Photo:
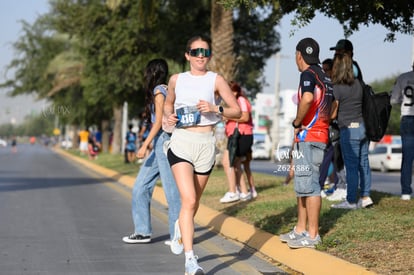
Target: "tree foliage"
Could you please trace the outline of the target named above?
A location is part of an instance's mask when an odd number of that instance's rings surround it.
[[[384,39],[394,41],[396,33],[413,34],[414,30],[414,1],[410,0],[391,1],[379,0],[363,0],[337,1],[331,0],[327,1],[301,0],[296,1],[284,0],[277,1],[273,0],[254,0],[250,1],[244,0],[221,0],[220,3],[222,3],[228,8],[232,8],[242,6],[252,9],[264,3],[268,3],[278,7],[282,14],[288,14],[294,12],[296,16],[292,23],[299,27],[308,23],[314,18],[317,11],[331,18],[336,18],[343,27],[345,36],[349,36],[352,32],[357,31],[361,25],[379,24],[384,26],[389,32]]]
[[[52,86],[52,82],[45,73],[51,60],[58,54],[65,50],[66,46],[65,42],[60,37],[48,32],[42,16],[41,18],[31,25],[22,20],[22,34],[17,41],[12,44],[15,51],[15,56],[7,67],[7,70],[14,70],[14,78],[6,80],[6,82],[1,84],[0,87],[8,89],[12,96],[31,93],[36,93],[41,98],[46,96]]]
[[[246,8],[241,7],[234,21],[235,35],[235,53],[238,58],[238,68],[236,76],[236,80],[240,82],[249,92],[250,96],[254,97],[259,92],[261,92],[267,80],[263,78],[263,74],[266,60],[274,54],[278,52],[280,48],[280,37],[274,27],[279,21],[282,15],[273,7],[266,6],[249,12]]]
[[[114,10],[110,9],[100,1],[96,0],[84,1],[83,5],[76,1],[59,1],[54,2],[52,9],[54,16],[54,26],[60,33],[66,33],[79,39],[80,43],[79,50],[84,57],[85,63],[83,74],[85,81],[84,85],[85,98],[92,106],[99,102],[108,105],[116,104],[120,105],[129,99],[141,89],[142,75],[142,66],[152,53],[151,49],[157,49],[154,37],[147,33],[146,29],[151,29],[155,16],[153,7],[145,7],[145,11],[138,5],[133,5],[133,1],[124,1]]]
[[[14,135],[17,136],[40,136],[45,135],[49,136],[53,134],[55,116],[46,114],[41,114],[34,116],[27,116],[22,124],[17,125],[9,123],[0,125],[0,136],[5,137],[9,137]]]

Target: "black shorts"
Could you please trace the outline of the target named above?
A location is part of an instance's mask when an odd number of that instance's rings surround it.
[[[236,152],[236,156],[239,157],[244,157],[248,155],[251,151],[252,150],[251,148],[253,144],[253,135],[240,135],[239,139],[238,140],[238,144]],[[227,148],[228,150],[228,145]]]
[[[177,156],[173,153],[171,149],[168,149],[167,154],[167,158],[170,165],[170,166],[174,166],[172,165],[182,162],[186,162],[192,165],[193,165],[190,161],[183,159]],[[206,172],[200,172],[194,171],[194,174],[203,175],[210,175],[214,167],[214,164],[213,167],[209,170]]]

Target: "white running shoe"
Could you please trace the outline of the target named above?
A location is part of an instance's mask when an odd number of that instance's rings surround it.
[[[170,248],[173,254],[178,255],[180,255],[183,251],[184,249],[182,241],[180,229],[179,224],[178,218],[175,223],[174,230],[174,236],[171,242]]]
[[[337,188],[332,195],[326,197],[327,200],[332,201],[341,201],[346,199],[347,193],[346,189],[341,188]]]
[[[360,198],[358,202],[358,207],[361,208],[367,208],[373,206],[373,202],[371,198],[369,197],[368,197],[364,199]]]
[[[199,257],[195,256],[185,261],[185,275],[203,275],[205,274],[203,270],[198,264],[198,258]]]
[[[239,200],[240,198],[239,194],[231,192],[227,192],[220,200],[221,203],[229,203],[234,202]]]
[[[240,193],[240,200],[243,201],[247,201],[252,199],[252,196],[250,192],[249,192],[245,194],[244,193]]]

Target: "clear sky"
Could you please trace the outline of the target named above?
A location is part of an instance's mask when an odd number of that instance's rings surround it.
[[[14,53],[12,43],[18,40],[21,35],[22,24],[19,21],[23,20],[30,23],[34,22],[38,15],[45,14],[48,10],[48,0],[14,0],[12,1],[0,1],[0,24],[2,28],[0,35],[0,82],[2,83],[6,80],[5,75],[6,71],[5,68],[13,58]],[[12,120],[18,123],[22,122],[23,118],[30,114],[41,112],[45,105],[45,101],[35,101],[34,96],[21,96],[13,98],[6,96],[6,92],[4,89],[0,89],[0,123],[11,122]]]
[[[393,43],[383,41],[387,30],[380,26],[363,27],[349,38],[354,44],[354,59],[358,61],[366,82],[370,82],[410,70],[413,58],[413,37],[406,35],[397,35],[397,41]],[[335,45],[337,41],[343,37],[342,27],[334,20],[319,15],[307,26],[296,31],[293,36],[289,36],[293,29],[289,24],[292,16],[288,15],[283,18],[278,30],[281,36],[281,57],[279,70],[280,84],[281,91],[288,89],[296,89],[299,75],[294,58],[295,46],[300,39],[310,36],[319,42],[321,50],[320,57],[321,61],[326,58],[332,57],[333,53],[329,48]],[[0,1],[0,22],[2,29],[0,40],[0,82],[4,82],[5,67],[13,57],[13,49],[11,44],[16,41],[21,34],[21,19],[33,24],[37,16],[48,12],[48,0],[14,0],[12,1]],[[5,97],[5,90],[0,90],[0,123],[8,121],[13,117],[18,121],[28,114],[41,110],[44,106],[45,102],[35,102],[31,96],[12,98]],[[275,58],[273,57],[267,63],[265,74],[268,85],[263,92],[274,93],[276,71],[275,66]]]

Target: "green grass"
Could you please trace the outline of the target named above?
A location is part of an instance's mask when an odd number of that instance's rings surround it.
[[[346,260],[350,262],[364,266],[380,274],[414,274],[414,246],[412,242],[414,234],[414,201],[402,201],[396,196],[373,191],[371,196],[375,204],[373,208],[350,211],[330,208],[331,202],[327,200],[323,200],[320,218],[320,232],[323,242],[317,249]],[[222,204],[218,201],[228,189],[223,169],[216,168],[211,175],[205,191],[200,202],[209,207],[240,219],[270,233],[277,235],[291,230],[297,221],[296,200],[292,184],[283,186],[283,178],[274,176],[254,173],[255,180],[258,196],[254,201]],[[135,177],[139,169],[140,164],[124,164],[122,155],[113,155],[101,153],[95,163],[129,176]],[[79,155],[75,150],[70,152]]]

